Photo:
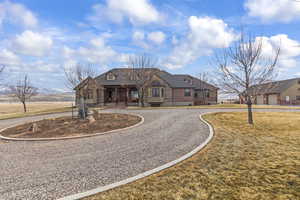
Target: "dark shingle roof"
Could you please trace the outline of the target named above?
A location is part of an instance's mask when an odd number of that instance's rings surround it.
[[[131,69],[127,68],[117,68],[113,69],[108,71],[109,72],[104,73],[94,79],[96,80],[98,84],[105,85],[134,85],[135,83],[135,81],[132,81],[128,78],[131,72]],[[106,79],[106,75],[108,74],[111,73],[115,75],[116,79],[114,80],[108,80]],[[151,70],[150,67],[149,70]]]
[[[177,75],[173,75],[182,80],[191,80],[192,85],[196,90],[199,89],[204,89],[217,90],[218,88],[208,83],[197,78],[187,74],[175,74]]]
[[[256,90],[258,94],[266,94],[277,93],[275,94],[281,93],[290,87],[298,81],[300,81],[300,78],[292,78],[294,79],[289,79],[285,80],[277,81],[272,82],[259,85],[253,86],[254,87],[250,88],[250,92]]]
[[[157,73],[157,75],[168,83],[170,87],[175,88],[194,88],[194,86],[188,83],[182,79],[179,78],[165,71],[161,71]]]
[[[129,80],[129,73],[130,75],[132,69],[128,68],[117,68],[110,70],[107,72],[102,74],[95,78],[98,84],[105,85],[133,85],[136,83],[133,81]],[[188,83],[183,77],[186,76],[192,77],[191,76],[187,75],[182,75],[184,76],[178,75],[173,75],[165,71],[161,70],[157,68],[150,68],[147,70],[155,71],[155,74],[165,81],[170,87],[175,88],[195,88],[201,84],[196,84],[197,81],[195,81],[195,84]],[[108,80],[106,79],[106,75],[108,74],[111,73],[115,75],[117,79],[113,80]],[[206,83],[207,87],[211,87],[215,88],[216,87],[210,85]],[[193,77],[195,80],[196,78]]]

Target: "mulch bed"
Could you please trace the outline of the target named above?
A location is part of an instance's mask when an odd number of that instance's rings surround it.
[[[73,119],[70,117],[63,117],[52,119],[47,119],[35,122],[34,122],[37,126],[37,131],[33,133],[31,129],[33,123],[28,123],[7,129],[0,133],[2,135],[7,137],[18,138],[54,138],[72,136],[84,135],[96,133],[100,133],[122,128],[128,127],[136,124],[140,122],[141,118],[137,116],[125,114],[101,113],[97,114],[92,115],[96,121],[90,124],[88,120]]]

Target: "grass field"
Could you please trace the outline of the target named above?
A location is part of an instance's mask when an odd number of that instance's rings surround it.
[[[292,200],[299,199],[300,195],[300,178],[299,174],[300,164],[300,113],[265,113],[255,113],[255,121],[257,123],[253,126],[246,124],[246,113],[222,113],[205,115],[205,119],[209,121],[215,127],[215,136],[212,142],[203,150],[191,158],[173,167],[156,174],[124,186],[87,198],[89,200],[115,200],[119,199],[142,200],[157,200],[163,199],[174,200],[198,200],[205,199],[254,200],[258,199],[271,200]]]
[[[0,119],[6,119],[19,117],[23,117],[27,116],[34,115],[42,114],[59,112],[70,111],[71,109],[71,102],[31,102],[33,103],[28,103],[27,106],[28,112],[26,113],[23,112],[23,107],[21,103],[0,103]]]

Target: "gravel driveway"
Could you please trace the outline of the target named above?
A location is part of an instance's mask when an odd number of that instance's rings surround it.
[[[61,141],[37,142],[16,142],[0,143],[0,199],[6,200],[13,199],[55,199],[92,189],[128,178],[136,175],[147,170],[155,168],[178,158],[194,149],[205,140],[208,135],[208,127],[203,123],[199,121],[199,114],[208,110],[186,109],[158,109],[156,110],[143,110],[131,111],[119,110],[113,112],[122,112],[137,113],[145,117],[145,123],[136,128],[100,136],[87,138]],[[46,116],[37,116],[19,119],[0,121],[0,128],[4,127],[17,123],[44,118]],[[60,116],[63,114],[57,114],[50,117]],[[218,111],[210,109],[209,112]]]

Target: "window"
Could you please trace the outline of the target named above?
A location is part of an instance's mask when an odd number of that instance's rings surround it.
[[[155,80],[153,82],[152,80],[151,86],[156,87],[160,87],[161,85],[161,83],[159,81]]]
[[[152,97],[160,97],[160,88],[152,88]]]
[[[300,80],[298,80],[298,84],[300,84]]]
[[[210,97],[210,93],[208,89],[206,92],[207,92],[206,97],[209,98]]]
[[[288,96],[286,96],[286,101],[289,102],[290,101],[290,97]]]
[[[296,96],[296,100],[299,101],[300,101],[300,96]]]
[[[138,97],[138,91],[136,90],[131,90],[131,98],[137,99]]]
[[[87,95],[87,99],[93,99],[93,90],[89,89],[88,88]]]
[[[164,88],[161,88],[161,97],[164,97]]]
[[[107,74],[107,80],[115,80],[115,75],[111,73]]]
[[[184,96],[189,97],[187,96],[191,96],[191,90],[189,89],[185,89],[184,92]]]

